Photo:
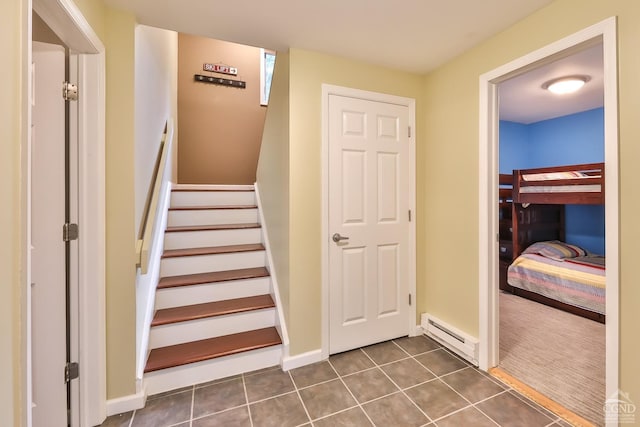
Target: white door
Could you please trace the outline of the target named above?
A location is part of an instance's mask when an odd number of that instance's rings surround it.
[[[329,353],[335,353],[406,335],[409,331],[410,254],[409,247],[411,229],[409,220],[412,157],[409,145],[409,106],[347,97],[329,94],[329,169],[329,248]]]
[[[33,64],[34,70],[33,91],[31,163],[31,238],[32,278],[31,295],[32,413],[33,426],[67,426],[67,387],[64,377],[64,371],[67,355],[65,245],[62,238],[62,227],[65,221],[65,107],[62,95],[62,84],[65,79],[65,52],[62,46],[33,42]]]

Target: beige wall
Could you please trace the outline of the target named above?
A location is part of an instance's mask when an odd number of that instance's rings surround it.
[[[260,105],[260,50],[256,48],[184,34],[179,34],[178,105],[179,116],[178,179],[179,183],[244,184],[254,184],[256,177],[256,169],[266,109]],[[225,77],[247,82],[245,89],[217,85],[194,81],[194,74],[209,74],[202,71],[203,63],[222,63],[238,68],[238,75]],[[226,75],[215,74],[222,77]]]
[[[290,289],[289,272],[289,54],[284,52],[278,52],[272,81],[269,104],[265,121],[256,179],[260,193],[262,205],[262,212],[266,223],[264,227],[268,230],[275,271],[277,279],[286,322],[289,323],[289,293]]]
[[[621,387],[638,404],[640,393],[640,365],[637,360],[640,350],[637,329],[640,306],[640,274],[636,268],[637,242],[640,238],[640,223],[637,219],[637,212],[640,207],[640,192],[634,189],[638,180],[634,176],[640,154],[640,124],[638,118],[640,91],[640,63],[637,48],[640,32],[640,3],[634,0],[606,1],[558,0],[509,29],[483,43],[428,75],[424,92],[426,103],[423,117],[422,138],[425,143],[417,167],[425,171],[424,194],[428,196],[429,208],[419,211],[419,220],[424,226],[422,238],[425,249],[420,273],[425,279],[418,294],[420,309],[431,312],[472,335],[478,335],[478,268],[477,237],[478,229],[477,202],[479,87],[480,75],[543,46],[611,16],[618,16],[619,55],[620,171],[620,253]],[[452,170],[458,171],[457,179],[448,185],[443,185],[442,177]],[[442,224],[455,224],[460,227],[456,232]]]
[[[135,394],[135,354],[136,350],[135,333],[135,279],[136,269],[135,246],[136,237],[135,222],[135,143],[134,69],[135,65],[135,20],[133,14],[107,9],[105,15],[106,75],[106,275],[107,369],[107,395],[108,399]]]
[[[24,381],[23,344],[20,338],[22,309],[21,302],[21,253],[23,249],[21,231],[25,212],[21,191],[21,159],[20,152],[23,140],[22,114],[24,105],[21,101],[23,90],[24,58],[23,45],[25,36],[23,25],[25,8],[22,2],[0,2],[0,55],[6,60],[0,71],[0,118],[0,164],[0,196],[10,208],[0,209],[0,252],[0,355],[0,412],[4,423],[10,426],[20,424],[21,416],[21,401],[24,388],[20,385]]]
[[[416,99],[417,117],[423,115],[423,77],[413,74],[374,66],[342,58],[296,49],[290,49],[290,89],[289,196],[290,200],[289,251],[290,284],[289,289],[289,330],[291,341],[291,354],[298,354],[321,348],[321,343],[321,232],[321,84],[324,83],[402,96]],[[423,141],[418,123],[417,136],[417,150],[419,157],[423,151]],[[418,195],[423,192],[422,186],[418,184]],[[418,251],[418,264],[422,254]]]

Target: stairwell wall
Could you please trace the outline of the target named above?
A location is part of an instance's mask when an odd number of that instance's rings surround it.
[[[136,230],[140,230],[145,205],[153,189],[153,174],[166,121],[172,117],[176,124],[177,116],[177,78],[178,32],[141,25],[137,25],[135,29],[135,215]],[[177,146],[174,134],[174,148]],[[176,175],[171,180],[175,182]]]
[[[254,184],[256,176],[256,168],[265,116],[265,107],[260,105],[260,48],[180,33],[178,43],[178,77],[179,107],[178,135],[181,142],[178,149],[178,182],[188,184]],[[203,63],[223,64],[238,68],[238,75],[212,74],[217,77],[246,81],[246,88],[231,87],[194,81],[194,74],[211,74],[203,71]]]
[[[278,281],[283,312],[287,326],[289,322],[289,294],[290,290],[289,271],[289,128],[289,53],[278,51],[273,76],[268,109],[266,114],[259,158],[256,174],[256,181],[260,189],[263,216],[265,220],[263,226],[268,230],[270,238],[270,248]]]

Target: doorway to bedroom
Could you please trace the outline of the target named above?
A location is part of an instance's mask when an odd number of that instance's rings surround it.
[[[499,167],[502,197],[498,207],[499,237],[498,259],[499,269],[499,368],[503,371],[582,418],[602,426],[605,397],[605,215],[600,166],[604,161],[604,128],[603,47],[601,42],[500,83],[498,87],[499,107]],[[593,183],[563,187],[564,193],[555,193],[557,181],[545,180],[545,186],[512,185],[514,179],[572,178],[576,180],[583,175]],[[588,81],[576,92],[556,94],[546,89],[546,85],[564,76],[577,76]],[[538,174],[539,168],[547,168],[550,172]],[[584,194],[587,184],[592,192]],[[535,204],[528,201],[535,196]]]
[[[617,389],[618,296],[617,291],[617,118],[615,56],[615,22],[612,18],[530,54],[481,77],[481,113],[480,216],[487,215],[485,227],[481,220],[480,240],[481,266],[481,347],[480,364],[482,368],[497,368],[496,373],[535,389],[555,409],[577,419],[582,418],[598,425],[604,425],[604,400]],[[546,89],[556,78],[577,77],[587,82],[579,93],[552,98]],[[608,258],[606,274],[604,268],[605,252]],[[561,270],[568,266],[574,267],[565,273]]]

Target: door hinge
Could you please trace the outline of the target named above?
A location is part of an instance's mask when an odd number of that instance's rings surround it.
[[[79,377],[79,364],[76,362],[68,362],[65,366],[65,372],[64,370],[65,379],[65,383],[69,383],[71,380],[76,379]]]
[[[408,210],[408,219],[410,223],[412,220],[412,211],[410,210]]]
[[[63,226],[63,241],[66,242],[76,240],[78,239],[79,231],[78,224],[72,223],[65,223]]]
[[[78,90],[77,85],[65,81],[64,83],[63,81],[63,89],[62,93],[63,95],[63,99],[66,101],[77,101],[78,99]]]
[[[408,130],[408,137],[411,138],[411,128],[409,125]]]
[[[412,303],[412,296],[413,295],[409,294],[409,304],[411,307]]]

